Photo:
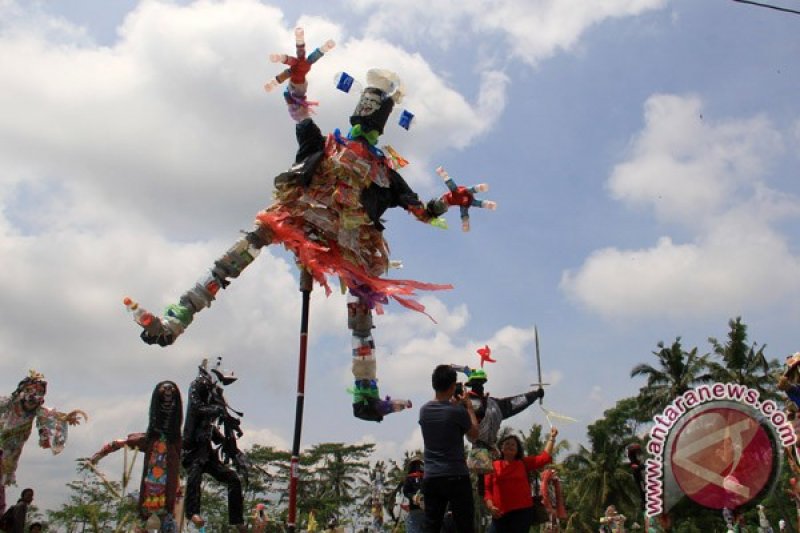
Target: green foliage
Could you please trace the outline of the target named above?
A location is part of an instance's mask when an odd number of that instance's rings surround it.
[[[599,419],[587,427],[587,442],[569,455],[569,442],[558,440],[553,457],[566,455],[562,463],[553,465],[559,471],[569,516],[562,528],[566,531],[595,531],[607,505],[613,505],[628,518],[628,527],[642,515],[639,494],[625,453],[631,443],[647,444],[644,440],[653,415],[659,413],[676,397],[702,383],[714,380],[739,383],[758,390],[764,398],[780,399],[775,386],[780,364],[764,355],[766,346],[747,342],[747,326],[738,318],[728,321],[729,331],[724,344],[710,336],[711,353],[699,355],[698,348],[684,349],[679,336],[670,346],[658,341],[654,364],[641,363],[630,371],[631,377],[643,376],[647,381],[636,397],[621,399]],[[383,530],[402,528],[399,493],[410,459],[423,455],[421,451],[407,451],[399,460],[371,461],[374,444],[321,443],[308,447],[299,457],[298,469],[297,529],[307,528],[309,513],[314,512],[320,532],[332,519],[349,529],[360,530],[372,522],[371,510],[376,501],[387,511]],[[127,531],[136,518],[136,502],[125,494],[128,488],[116,483],[106,483],[79,469],[81,477],[70,483],[68,500],[59,510],[47,512],[50,529],[69,533]],[[251,465],[250,483],[245,492],[246,515],[259,503],[265,503],[270,520],[267,531],[271,533],[282,531],[287,518],[290,452],[257,445],[245,452]],[[673,532],[725,531],[721,512],[700,509],[685,498],[670,511]],[[202,507],[211,531],[227,531],[227,503],[226,488],[207,477],[203,484]],[[795,512],[794,501],[789,497],[791,471],[783,468],[777,481],[775,490],[762,501],[774,529],[780,517],[792,522]],[[547,431],[539,424],[533,424],[522,436],[526,455],[536,455],[543,449]],[[477,521],[485,525],[486,512],[475,491]],[[755,509],[744,512],[748,524],[757,524]],[[134,475],[133,485],[138,488],[138,477]],[[503,427],[501,436],[513,430]]]
[[[713,352],[719,360],[710,363],[711,374],[716,381],[739,383],[759,391],[762,399],[777,399],[781,397],[775,389],[781,365],[776,359],[768,359],[764,353],[767,345],[763,345],[756,349],[759,343],[747,344],[747,326],[741,321],[741,317],[728,321],[729,329],[727,341],[723,344],[713,337],[707,339],[712,346]]]
[[[599,517],[604,513],[608,505],[615,505],[619,511],[627,516],[637,516],[639,512],[639,495],[629,467],[625,459],[626,446],[637,439],[635,431],[639,424],[637,420],[637,405],[635,399],[630,398],[619,401],[615,407],[606,411],[603,418],[588,427],[589,448],[579,444],[577,452],[567,456],[563,463],[562,482],[564,487],[567,507],[573,512],[569,519],[575,530],[591,530],[596,529]]]
[[[94,533],[114,531],[114,533],[126,531],[129,526],[136,521],[136,502],[126,497],[118,498],[120,487],[117,483],[105,483],[83,471],[82,480],[67,483],[70,492],[68,502],[56,511],[48,511],[47,515],[50,529],[55,529],[69,533],[80,531],[88,531]]]
[[[370,509],[362,502],[368,482],[370,466],[368,460],[374,449],[374,444],[348,445],[341,443],[323,443],[315,445],[301,453],[298,462],[298,476],[296,520],[299,529],[304,528],[307,523],[309,513],[313,511],[320,528],[332,520],[342,523],[352,519],[350,515],[367,516]],[[270,447],[256,445],[246,452],[251,468],[249,474],[250,483],[245,492],[245,509],[247,514],[259,503],[265,503],[270,519],[269,529],[286,522],[288,515],[288,493],[291,459],[291,453]],[[202,489],[202,513],[212,530],[223,530],[227,525],[227,488],[212,479],[206,477]]]
[[[776,360],[766,358],[764,345],[748,344],[747,327],[739,317],[728,321],[729,330],[724,344],[713,337],[708,338],[711,348],[711,353],[699,356],[697,347],[687,351],[682,347],[679,337],[667,348],[662,341],[658,343],[658,351],[652,352],[659,362],[654,366],[643,363],[633,367],[630,377],[643,376],[647,378],[646,386],[641,388],[638,396],[629,400],[629,406],[639,410],[635,418],[644,423],[661,411],[678,396],[701,383],[713,381],[742,384],[759,391],[762,399],[780,400],[776,387],[780,366]],[[684,497],[670,512],[672,531],[690,532],[725,531],[725,525],[720,512],[700,508]],[[776,484],[776,490],[762,501],[776,530],[778,518],[794,515],[794,505],[785,495],[788,485],[788,475],[784,469]],[[604,419],[589,427],[589,438],[593,443],[592,432],[600,422],[605,427],[615,427],[607,411]],[[748,524],[758,524],[755,508],[744,512]]]
[[[696,384],[710,381],[712,377],[708,372],[708,354],[698,356],[696,347],[687,352],[683,348],[681,344],[681,338],[677,337],[670,347],[666,347],[662,341],[657,343],[658,351],[652,352],[658,360],[658,365],[640,364],[631,369],[630,377],[643,376],[647,378],[646,386],[641,388],[637,400],[639,407],[638,418],[641,422],[648,420],[661,411],[676,397],[693,388]]]

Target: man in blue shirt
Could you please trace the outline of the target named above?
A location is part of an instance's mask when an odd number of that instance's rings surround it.
[[[456,395],[456,371],[449,365],[438,365],[432,375],[432,385],[435,392],[435,399],[428,402],[420,409],[419,422],[423,435],[425,468],[423,491],[426,518],[425,523],[426,532],[439,533],[448,505],[459,533],[474,533],[472,490],[464,452],[464,435],[473,440],[478,437],[479,425],[472,404],[466,395]]]

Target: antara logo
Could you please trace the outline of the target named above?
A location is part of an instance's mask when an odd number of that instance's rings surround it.
[[[704,507],[715,509],[736,508],[758,496],[768,484],[777,467],[778,446],[765,421],[771,423],[781,447],[792,446],[796,440],[794,430],[784,414],[773,400],[761,402],[758,391],[738,384],[715,383],[698,387],[679,396],[659,415],[655,417],[647,449],[650,455],[646,463],[646,515],[655,516],[664,513],[665,479],[665,467],[681,493]]]

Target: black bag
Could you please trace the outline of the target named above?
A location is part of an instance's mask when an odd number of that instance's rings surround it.
[[[543,503],[543,498],[540,492],[540,479],[538,473],[531,473],[533,493],[532,495],[533,503],[532,521],[533,525],[540,525],[549,522],[549,515]]]
[[[549,521],[549,516],[543,504],[543,500],[541,495],[538,494],[533,496],[533,525],[538,525],[546,523]]]

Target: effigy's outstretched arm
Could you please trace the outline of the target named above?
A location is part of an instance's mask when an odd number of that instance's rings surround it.
[[[92,464],[96,464],[102,459],[108,455],[124,447],[132,448],[144,452],[147,439],[145,433],[135,433],[130,435],[125,439],[118,439],[107,443],[98,451],[89,458],[89,462]]]
[[[392,197],[397,205],[405,209],[421,222],[426,223],[431,223],[449,210],[449,206],[446,201],[441,198],[436,198],[432,199],[426,203],[422,202],[417,194],[411,188],[402,176],[393,168],[389,168],[388,171],[390,179],[389,180]]]
[[[46,407],[40,407],[37,412],[36,416],[36,420],[39,436],[39,443],[40,447],[51,450],[54,455],[58,454],[64,449],[68,434],[68,427],[71,425],[79,425],[81,416],[84,420],[88,419],[87,415],[81,410],[75,410],[65,413]]]
[[[373,328],[372,312],[369,302],[362,297],[350,295],[347,306],[348,310],[348,327],[352,332],[352,370],[355,383],[352,392],[354,397],[353,404],[353,410],[354,416],[363,420],[381,422],[384,416],[411,407],[410,400],[393,399],[388,396],[381,400],[378,386],[377,371],[375,355],[375,345],[371,332]]]
[[[544,396],[544,388],[539,388],[522,394],[503,398],[495,398],[499,406],[504,420],[513,416],[521,412]]]
[[[168,305],[162,317],[157,317],[143,308],[131,298],[125,298],[123,302],[132,313],[135,321],[142,327],[141,337],[144,342],[164,346],[172,344],[192,322],[195,314],[205,308],[210,306],[219,290],[228,286],[258,255],[262,247],[270,243],[272,239],[271,231],[257,222],[255,227],[237,240],[235,244],[216,260],[206,274],[197,281],[195,285],[183,293],[176,304]]]

